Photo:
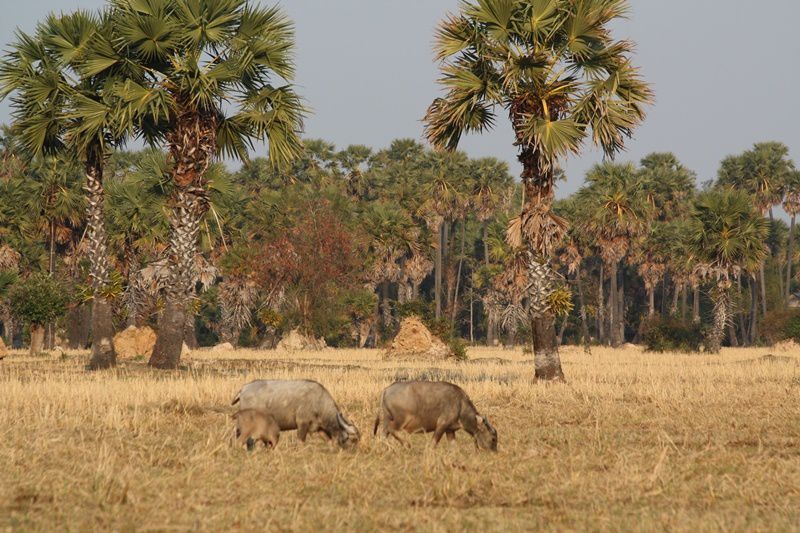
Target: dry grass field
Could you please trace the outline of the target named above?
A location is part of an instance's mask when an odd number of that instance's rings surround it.
[[[800,529],[800,354],[788,352],[765,358],[769,349],[727,350],[720,356],[653,355],[629,350],[595,349],[592,356],[568,347],[562,353],[568,384],[535,384],[529,359],[519,351],[472,349],[467,363],[383,362],[378,351],[338,351],[286,354],[270,352],[195,353],[184,371],[169,373],[150,371],[140,362],[127,363],[111,373],[83,373],[86,354],[34,359],[17,352],[0,363],[0,530],[130,531],[201,530],[424,530],[429,531],[488,530],[787,531]],[[303,446],[288,432],[276,450],[249,453],[228,446],[230,400],[245,381],[266,378],[312,378],[326,385],[350,419],[362,430],[362,440],[356,452],[338,452],[316,436]],[[411,449],[371,438],[371,429],[381,389],[397,379],[418,377],[449,380],[461,385],[500,431],[499,453],[477,452],[467,434],[434,450],[426,436],[413,436]]]

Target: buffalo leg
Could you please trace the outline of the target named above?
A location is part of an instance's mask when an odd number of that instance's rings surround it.
[[[443,426],[439,425],[440,426],[437,426],[434,432],[433,439],[434,447],[438,446],[439,443],[442,437],[445,433],[447,429]]]
[[[298,426],[297,435],[299,440],[304,443],[309,430],[309,423],[305,422],[307,423],[302,423],[298,424]]]
[[[448,441],[455,441],[455,431],[447,431],[446,434]]]

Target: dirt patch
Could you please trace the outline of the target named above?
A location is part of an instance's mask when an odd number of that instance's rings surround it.
[[[425,359],[442,360],[452,357],[453,353],[447,345],[431,333],[418,317],[411,317],[404,319],[401,323],[400,329],[391,346],[384,354],[384,359]]]
[[[130,359],[134,359],[140,357],[150,357],[156,342],[156,334],[152,328],[146,326],[139,328],[131,326],[119,333],[114,338],[114,346],[117,354],[117,358],[121,360]]]
[[[286,351],[290,352],[295,351],[320,351],[328,347],[324,338],[315,339],[311,337],[303,335],[297,328],[283,337],[277,345],[276,349],[280,351]]]

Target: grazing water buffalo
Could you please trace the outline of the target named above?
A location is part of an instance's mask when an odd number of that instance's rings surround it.
[[[235,421],[234,441],[240,447],[248,441],[262,441],[266,447],[273,448],[276,446],[279,440],[280,428],[272,415],[256,409],[243,409],[231,416]]]
[[[304,443],[308,433],[320,433],[329,440],[334,439],[340,447],[346,449],[356,446],[360,438],[360,434],[356,427],[347,420],[341,412],[330,394],[322,385],[314,381],[302,380],[285,381],[279,380],[257,380],[244,385],[232,402],[233,406],[239,403],[240,409],[258,409],[272,416],[281,431],[296,430],[300,441]]]
[[[455,439],[455,432],[461,428],[474,437],[477,448],[497,451],[497,433],[486,417],[480,415],[466,393],[456,385],[444,382],[412,381],[395,383],[383,391],[381,402],[381,411],[376,418],[372,433],[376,434],[383,416],[382,437],[392,436],[402,443],[407,444],[399,435],[400,430],[410,433],[419,432],[433,432],[434,445],[438,445],[442,436],[446,434],[449,440]]]

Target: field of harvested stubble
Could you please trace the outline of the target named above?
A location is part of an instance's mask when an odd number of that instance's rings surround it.
[[[218,355],[197,351],[185,371],[170,373],[150,371],[140,363],[127,363],[111,373],[83,373],[86,354],[47,359],[14,354],[0,363],[0,530],[188,530],[250,529],[297,530],[329,529],[516,530],[536,528],[598,530],[790,530],[800,528],[800,353],[763,358],[770,350],[727,350],[719,357],[644,354],[636,350],[595,349],[591,356],[569,347],[562,352],[568,384],[534,384],[530,364],[519,350],[473,349],[468,363],[383,362],[378,351],[331,350],[321,353],[234,352]],[[260,377],[316,379],[326,385],[350,419],[362,430],[362,442],[356,452],[338,452],[316,436],[303,446],[288,432],[275,451],[246,452],[228,447],[230,401],[242,383]],[[469,436],[459,432],[457,441],[432,449],[427,436],[413,436],[411,449],[372,439],[371,430],[381,389],[396,379],[419,377],[448,380],[461,385],[500,431],[499,453],[477,453]]]

